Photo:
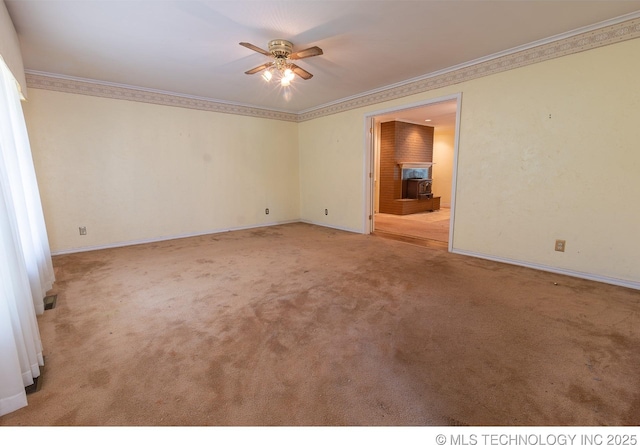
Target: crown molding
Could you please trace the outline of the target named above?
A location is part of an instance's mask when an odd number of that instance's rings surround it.
[[[297,113],[253,107],[248,105],[143,88],[71,77],[29,70],[25,70],[28,87],[70,93],[163,105],[215,112],[295,122],[301,122],[409,96],[553,59],[633,39],[640,37],[640,12],[638,12],[545,39],[422,76],[326,104]]]
[[[403,82],[331,103],[298,114],[298,121],[300,122],[392,100],[460,83],[541,62],[640,37],[640,14],[633,14],[634,18],[617,23],[604,22],[606,26],[583,32],[574,32],[568,37],[554,39],[545,43],[529,44],[515,49],[500,53]]]
[[[103,82],[29,70],[25,70],[28,88],[33,88],[92,96],[170,106],[207,111],[295,122],[297,122],[297,114],[276,110],[259,108],[241,104],[186,95],[125,85]]]

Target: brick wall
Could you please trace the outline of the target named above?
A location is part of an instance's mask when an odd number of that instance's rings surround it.
[[[434,128],[396,121],[381,123],[380,142],[380,188],[379,211],[383,213],[396,213],[398,205],[394,201],[402,198],[403,188],[400,168],[398,164],[402,162],[433,162],[433,142]]]

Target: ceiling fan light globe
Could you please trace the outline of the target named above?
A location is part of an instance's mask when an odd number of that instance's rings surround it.
[[[290,81],[294,79],[295,75],[293,71],[289,68],[287,68],[284,72],[284,78],[288,79]]]
[[[263,72],[262,76],[265,81],[268,82],[272,79],[272,72],[269,70],[267,70]]]
[[[291,80],[285,76],[286,77],[282,77],[281,81],[281,85],[284,87],[286,87],[290,85]]]

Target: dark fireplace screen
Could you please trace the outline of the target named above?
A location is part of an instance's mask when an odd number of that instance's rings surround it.
[[[406,199],[430,199],[433,195],[431,189],[432,179],[420,179],[415,178],[411,179],[406,179]]]

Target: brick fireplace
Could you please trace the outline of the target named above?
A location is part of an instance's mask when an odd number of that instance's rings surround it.
[[[381,123],[380,144],[380,187],[379,212],[401,215],[421,212],[429,210],[438,210],[440,206],[440,198],[432,196],[431,189],[432,176],[431,171],[433,156],[433,142],[434,128],[397,121]]]

